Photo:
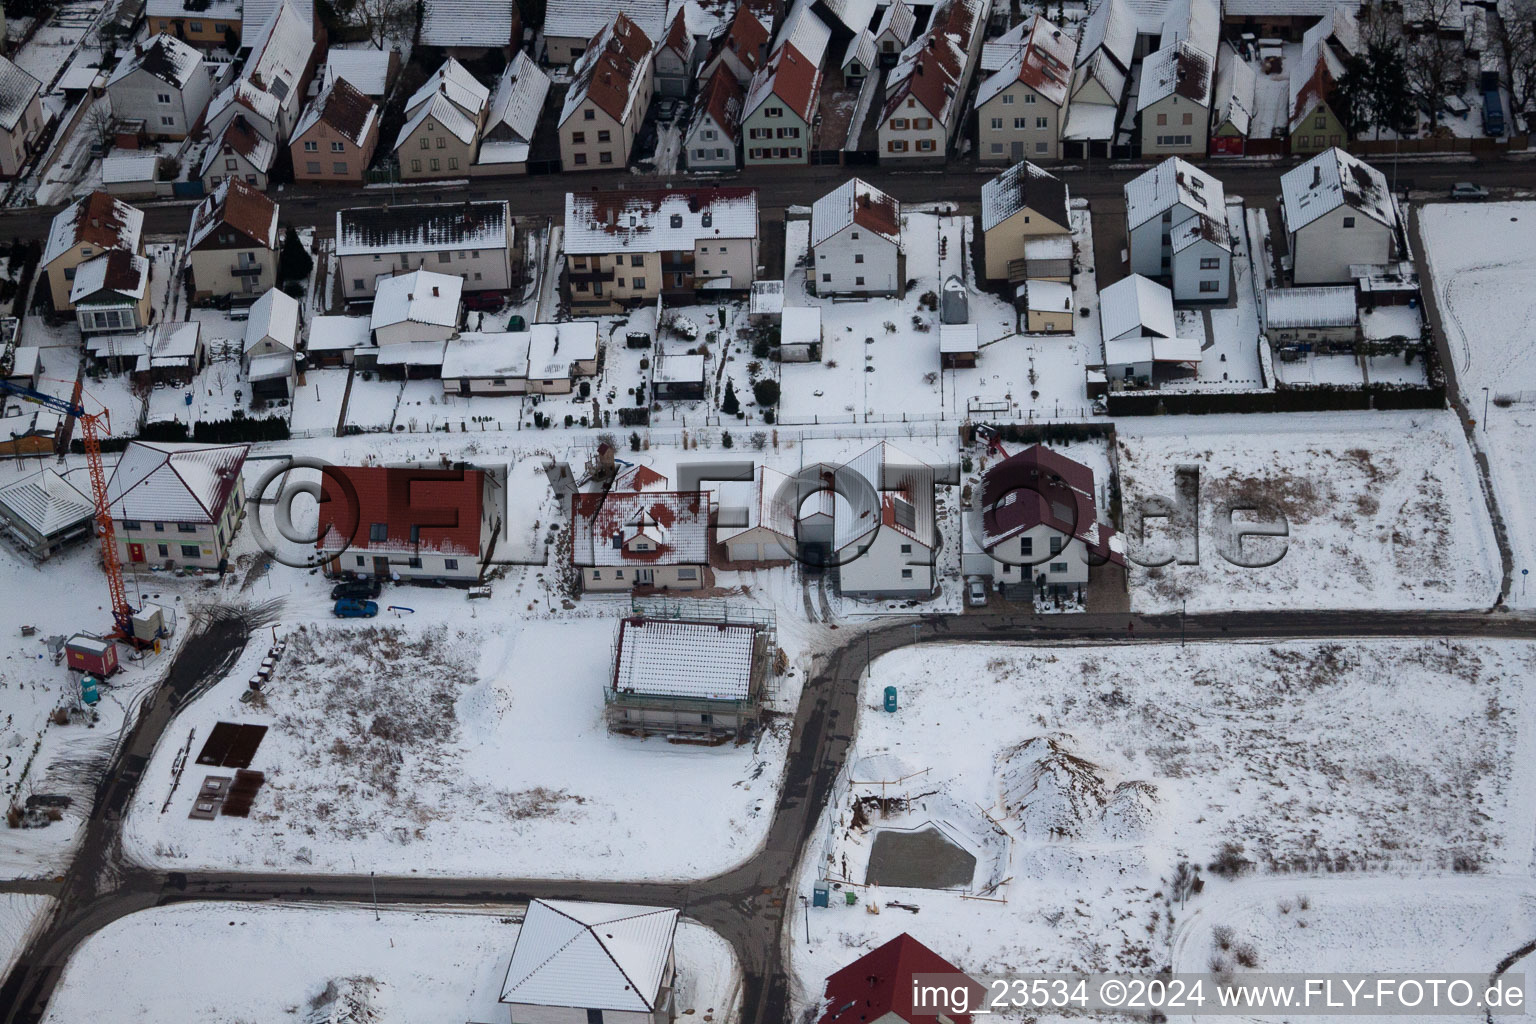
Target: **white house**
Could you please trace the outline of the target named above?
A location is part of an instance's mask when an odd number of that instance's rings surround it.
[[[173,447],[134,440],[125,448],[107,483],[107,494],[121,561],[129,568],[148,565],[220,569],[243,515],[245,495],[241,470],[249,447],[245,445]]]
[[[211,78],[198,50],[169,35],[158,35],[148,42],[135,44],[133,52],[120,63],[107,81],[107,93],[115,119],[141,121],[150,137],[183,139],[200,124],[211,98]]]
[[[683,159],[688,171],[733,171],[738,165],[738,139],[745,92],[728,67],[718,66],[701,90],[696,101],[696,111],[684,134]]]
[[[1351,265],[1382,265],[1399,258],[1399,213],[1384,174],[1339,148],[1331,148],[1281,176],[1282,208],[1292,261],[1292,275],[1294,284],[1349,283]]]
[[[901,214],[899,201],[855,177],[816,201],[812,209],[810,238],[815,294],[899,295],[903,292],[904,260],[901,244]]]
[[[1180,158],[1169,158],[1126,184],[1125,189],[1131,272],[1170,283],[1176,301],[1225,301],[1231,293],[1231,243],[1227,227],[1224,191],[1218,180]]]
[[[276,124],[280,138],[285,139],[293,130],[303,106],[308,85],[316,64],[315,26],[312,15],[291,0],[283,0],[267,22],[243,41],[252,48],[242,71],[242,79],[277,100]]]
[[[463,278],[420,269],[409,273],[382,279],[377,286],[369,327],[380,350],[379,363],[386,366],[392,361],[385,350],[392,346],[424,343],[437,346],[438,357],[435,364],[439,373],[442,362],[442,344],[456,333],[461,319]]]
[[[1104,370],[1111,381],[1139,381],[1145,384],[1154,384],[1159,376],[1187,376],[1201,360],[1201,341],[1177,337],[1172,294],[1163,286],[1140,275],[1132,275],[1102,290],[1099,295],[1101,331],[1104,348]]]
[[[1147,156],[1170,154],[1205,155],[1214,87],[1215,57],[1202,51],[1186,40],[1165,46],[1143,60],[1141,84],[1137,99],[1137,113],[1140,120],[1141,150]]]
[[[510,286],[516,232],[505,200],[353,208],[339,210],[336,215],[336,251],[343,297],[348,302],[364,301],[373,296],[381,276],[422,268],[459,277],[464,292],[506,292]]]
[[[206,191],[213,192],[224,180],[239,180],[258,190],[265,191],[278,149],[275,139],[277,128],[259,111],[269,111],[275,116],[277,107],[271,97],[241,83],[220,94],[210,107],[209,124],[210,135],[218,141],[207,147],[198,170]],[[245,100],[250,100],[255,107],[245,105]]]
[[[802,543],[817,536],[816,517],[828,522],[826,536],[835,552],[840,592],[847,596],[929,598],[937,584],[935,561],[940,539],[934,498],[937,477],[932,467],[883,440],[850,461],[840,472],[853,475],[846,494],[826,489],[810,496],[800,510]],[[816,518],[807,514],[815,508]]]
[[[674,1002],[675,962],[673,945],[679,910],[654,907],[535,899],[530,902],[513,950],[500,998],[513,1020],[565,1024],[605,1021],[615,1024],[669,1024],[676,1009]]]
[[[980,56],[990,0],[941,0],[932,10],[926,30],[903,51],[887,77],[878,135],[880,162],[941,164],[964,119],[964,102]]]
[[[813,143],[812,130],[823,80],[819,66],[789,42],[783,42],[754,76],[745,97],[742,117],[744,165],[807,164]]]
[[[447,342],[441,370],[444,393],[467,395],[519,395],[527,392],[530,332],[485,333],[481,332],[463,332]]]
[[[287,398],[292,396],[296,377],[295,358],[298,348],[300,308],[297,300],[276,288],[271,288],[252,305],[244,336],[242,370],[252,385],[252,398]]]

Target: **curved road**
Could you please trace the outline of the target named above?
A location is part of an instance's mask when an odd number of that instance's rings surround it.
[[[1536,639],[1536,617],[1484,612],[1250,612],[1181,616],[1071,615],[1037,616],[1021,612],[950,617],[931,615],[865,630],[845,629],[843,643],[825,655],[807,682],[796,717],[783,783],[765,844],[748,862],[719,876],[694,882],[638,883],[508,879],[232,873],[163,873],[124,862],[117,840],[119,824],[150,753],[182,703],[218,674],[245,644],[250,624],[234,618],[214,621],[182,649],[164,685],[119,750],[92,813],[80,853],[62,883],[50,888],[62,901],[49,927],[27,948],[0,992],[5,1024],[40,1020],[68,957],[89,934],[128,914],[158,905],[195,900],[255,901],[288,900],[368,902],[376,881],[379,901],[395,904],[520,904],[536,896],[675,906],[721,933],[734,947],[744,970],[743,1024],[766,1024],[788,1020],[789,992],[780,949],[785,910],[797,902],[792,887],[801,854],[814,831],[831,785],[852,741],[859,701],[859,680],[871,659],[912,643],[999,642],[1044,645],[1212,641],[1253,641],[1387,637],[1461,637]]]

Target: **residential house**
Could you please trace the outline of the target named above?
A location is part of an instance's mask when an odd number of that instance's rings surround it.
[[[566,95],[558,121],[562,167],[566,171],[622,167],[628,163],[634,142],[649,107],[653,87],[651,69],[653,57],[651,40],[626,14],[620,14],[592,40],[592,44],[575,64],[574,79]]]
[[[597,372],[599,348],[597,320],[581,320],[556,323],[538,323],[531,326],[528,351],[527,392],[541,394],[568,394],[573,391],[576,378],[593,376]]]
[[[125,250],[112,249],[81,264],[76,268],[69,299],[81,333],[134,330],[147,326],[150,319],[150,264],[147,258]]]
[[[1296,288],[1274,288],[1266,290],[1263,313],[1265,335],[1277,357],[1295,359],[1310,353],[1354,352],[1360,333],[1361,318],[1355,288],[1351,286],[1311,286]]]
[[[1242,155],[1246,152],[1257,101],[1257,75],[1252,66],[1229,47],[1224,47],[1217,67],[1210,139],[1210,156]]]
[[[1181,159],[1170,157],[1126,184],[1125,190],[1131,273],[1169,282],[1176,301],[1226,301],[1231,290],[1231,243],[1227,224],[1224,191],[1219,180]]]
[[[305,347],[308,367],[342,367],[354,364],[358,349],[373,349],[369,316],[317,315],[310,320]]]
[[[564,224],[565,278],[563,288],[573,311],[583,314],[617,310],[630,303],[653,302],[659,295],[694,302],[698,291],[747,291],[755,277],[758,260],[758,216],[756,190],[735,187],[679,190],[634,190],[623,192],[567,193]]]
[[[579,573],[582,589],[591,592],[607,592],[649,588],[660,590],[698,590],[707,585],[710,535],[709,503],[704,492],[607,492],[578,493],[572,497],[572,563]]]
[[[777,47],[787,43],[793,46],[798,53],[819,69],[824,64],[827,50],[832,40],[832,30],[829,23],[813,10],[813,0],[795,0],[778,30]]]
[[[304,111],[296,125],[289,146],[295,181],[361,185],[378,143],[381,115],[379,106],[355,88],[344,78],[332,77]]]
[[[878,71],[878,54],[872,30],[865,28],[846,47],[840,66],[845,85],[850,89],[860,89],[867,76]]]
[[[176,140],[183,139],[199,127],[211,99],[212,83],[200,51],[169,35],[157,35],[146,43],[136,43],[131,54],[121,61],[107,81],[106,90],[114,117],[120,121],[138,121],[150,137]]]
[[[187,242],[186,259],[193,299],[198,302],[216,296],[258,295],[276,286],[279,206],[264,194],[238,180],[227,180],[194,209]]]
[[[797,557],[796,522],[802,487],[800,481],[767,466],[758,466],[752,479],[722,481],[716,485],[716,541],[723,546],[726,561],[745,563],[787,563]]]
[[[526,174],[529,154],[551,85],[549,77],[525,52],[519,51],[505,69],[493,94],[476,161],[472,173],[501,174]]]
[[[904,292],[905,260],[901,242],[901,211],[899,201],[855,177],[816,201],[812,208],[810,238],[812,264],[811,283],[816,295],[865,295],[898,296]]]
[[[1333,147],[1281,176],[1282,211],[1292,263],[1292,280],[1295,285],[1346,283],[1352,281],[1351,266],[1382,266],[1400,258],[1399,211],[1384,174],[1341,149]]]
[[[874,39],[879,67],[884,68],[893,67],[910,41],[915,24],[915,15],[911,7],[903,0],[893,0],[885,8],[874,31]]]
[[[423,270],[418,270],[398,276],[385,278],[378,283],[369,327],[379,348],[379,365],[426,365],[435,367],[434,376],[440,374],[443,344],[457,332],[462,318],[462,278]],[[385,348],[415,344],[438,350],[435,363],[406,359],[403,352],[399,358],[390,358]]]
[[[327,575],[346,573],[403,581],[472,584],[478,581],[491,555],[505,515],[505,472],[484,468],[429,468],[410,466],[331,466],[322,477],[316,549]]]
[[[396,50],[331,48],[328,52],[319,77],[325,82],[336,78],[344,78],[357,92],[382,105],[387,98],[400,68],[400,52]]]
[[[251,50],[241,72],[242,79],[259,90],[267,93],[277,100],[276,141],[289,138],[299,117],[317,62],[320,51],[316,44],[317,29],[312,14],[305,14],[293,0],[284,0],[249,42]]]
[[[420,45],[435,47],[453,56],[466,58],[482,56],[494,50],[509,57],[521,43],[523,28],[519,4],[514,0],[423,0],[419,40]]]
[[[110,152],[101,160],[101,177],[103,189],[113,196],[123,199],[139,199],[171,194],[172,182],[160,180],[165,166],[165,159],[157,150],[137,151],[123,149]]]
[[[1041,279],[1027,279],[1024,285],[1024,330],[1030,333],[1071,333],[1074,329],[1074,311],[1072,287],[1066,283]]]
[[[735,14],[712,54],[701,70],[699,78],[704,81],[709,80],[723,66],[744,90],[751,82],[754,76],[767,60],[770,34],[746,3],[737,6]]]
[[[207,349],[201,337],[201,325],[195,321],[158,323],[142,332],[143,349],[132,362],[131,370],[135,385],[145,389],[160,385],[188,387],[207,363]],[[110,342],[98,349],[95,344],[97,335],[89,343],[95,357],[100,360],[102,355],[114,350],[123,351],[126,345]]]
[[[488,114],[490,94],[455,58],[449,58],[405,104],[406,119],[396,138],[393,148],[399,162],[401,179],[407,181],[464,178],[478,153],[479,136]]]
[[[168,35],[201,48],[229,48],[226,42],[232,38],[238,41],[242,27],[242,0],[148,0],[145,9],[149,32],[155,35]],[[253,32],[259,26],[251,26]]]
[[[1141,82],[1137,103],[1142,154],[1149,156],[1172,154],[1205,154],[1208,146],[1208,133],[1213,99],[1215,59],[1188,41],[1178,41],[1157,51],[1143,60]]]
[[[709,37],[709,24],[701,18],[702,11],[694,4],[684,3],[678,7],[655,49],[652,65],[655,94],[677,98],[686,97],[691,91],[706,53],[706,43]]]
[[[743,157],[746,166],[794,164],[808,164],[815,116],[823,78],[820,68],[789,42],[783,42],[773,53],[766,64],[756,72],[745,97],[743,111]]]
[[[206,112],[205,126],[210,136],[221,137],[230,125],[240,121],[263,138],[275,142],[283,135],[279,124],[281,108],[276,96],[245,79],[238,79],[216,94]]]
[[[1344,73],[1344,67],[1340,59],[1326,43],[1317,39],[1309,50],[1305,48],[1297,65],[1291,69],[1289,82],[1288,129],[1290,153],[1306,156],[1348,143],[1349,135],[1347,129],[1330,102]]]
[[[245,508],[245,491],[241,472],[249,447],[242,444],[210,446],[172,446],[135,440],[128,442],[107,483],[108,506],[113,520],[119,560],[128,568],[155,566],[222,571]]]
[[[942,164],[962,124],[965,97],[979,60],[990,0],[943,0],[934,6],[926,30],[903,51],[885,82],[885,98],[878,131],[880,161],[901,164]]]
[[[74,311],[71,294],[79,265],[114,250],[120,250],[132,255],[142,255],[144,250],[142,236],[143,212],[98,190],[75,202],[54,217],[39,265],[48,278],[53,307],[58,312]]]
[[[1101,0],[1083,24],[1070,89],[1070,103],[1062,131],[1063,157],[1108,156],[1117,131],[1119,112],[1136,54],[1138,35],[1137,20],[1127,0]]]
[[[51,468],[45,468],[38,473],[12,482],[0,489],[0,531],[19,548],[34,559],[44,560],[74,541],[94,538],[95,505],[93,499]]]
[[[757,723],[774,645],[773,630],[765,625],[632,617],[621,618],[615,639],[613,675],[604,693],[605,714],[610,730],[645,736],[650,733],[725,738],[747,735]],[[602,934],[611,936],[604,924]],[[669,1009],[664,1020],[672,1020]]]
[[[829,473],[830,485],[801,502],[798,538],[802,557],[813,562],[818,559],[817,546],[827,553],[828,564],[839,565],[839,592],[849,597],[926,599],[934,594],[938,578],[935,562],[940,538],[934,497],[938,478],[933,468],[884,440]]]
[[[738,136],[745,92],[728,67],[719,65],[699,93],[694,114],[683,135],[683,161],[688,171],[730,171],[738,166]]]
[[[1109,563],[1124,569],[1123,547],[1109,523],[1099,521],[1093,472],[1088,467],[1038,443],[990,466],[983,474],[979,512],[981,547],[993,560],[993,579],[1006,596],[1017,598],[1080,596],[1090,579],[1091,568]]]
[[[530,901],[513,949],[499,1002],[507,1006],[509,1020],[555,1022],[608,1020],[614,1024],[669,1024],[676,1011],[674,996],[676,970],[673,946],[679,910],[654,907],[536,899]]]
[[[984,162],[1014,164],[1026,158],[1051,161],[1060,157],[1060,141],[1076,47],[1070,36],[1040,15],[1033,15],[999,39],[987,44],[988,49],[1001,45],[1014,47],[1004,64],[985,78],[978,87],[975,102],[978,120],[978,154]]]
[[[381,277],[422,269],[458,276],[465,293],[506,293],[511,285],[512,267],[521,260],[515,257],[515,230],[505,200],[343,209],[336,214],[336,251],[343,297],[347,302],[366,301],[374,295]]]
[[[4,56],[0,54],[0,178],[9,179],[18,175],[25,164],[45,124],[45,119],[41,104],[41,83]]]
[[[1024,160],[983,184],[981,191],[984,277],[990,281],[1007,281],[1016,285],[1027,278],[1026,248],[1032,240],[1043,238],[1066,238],[1070,242],[1071,232],[1069,191],[1065,181]]]
[[[499,396],[509,396],[527,394],[528,384],[530,331],[516,332],[463,332],[448,340],[443,357],[441,375],[445,394]]]
[[[206,191],[212,192],[225,180],[238,180],[258,190],[265,191],[275,160],[277,147],[271,136],[263,135],[258,123],[238,112],[231,118],[218,137],[218,144],[208,146],[198,171]]]
[[[1099,297],[1101,333],[1104,347],[1104,371],[1115,387],[1123,387],[1127,384],[1154,385],[1163,380],[1187,377],[1197,370],[1201,358],[1202,340],[1177,337],[1172,294],[1166,287],[1140,275],[1133,274],[1101,290]]]
[[[622,12],[648,39],[658,39],[665,30],[669,5],[667,0],[549,0],[546,6],[543,28],[546,61],[554,65],[575,65]]]
[[[242,351],[242,372],[251,385],[253,399],[280,399],[292,397],[296,384],[301,314],[298,300],[276,288],[271,288],[251,306],[245,330]]]
[[[935,1015],[916,1002],[915,975],[924,974],[947,978],[944,984],[965,977],[959,969],[904,932],[896,938],[863,955],[827,978],[822,1005],[827,1007],[816,1024],[922,1024]],[[945,1017],[954,1024],[972,1024],[971,1014],[955,1013]]]

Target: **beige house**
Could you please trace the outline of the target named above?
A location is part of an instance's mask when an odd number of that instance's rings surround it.
[[[1076,47],[1069,35],[1037,14],[987,46],[994,53],[997,46],[1014,47],[1004,64],[981,82],[975,100],[978,120],[978,153],[982,162],[1014,164],[1022,160],[1052,160],[1060,158],[1060,139]]]
[[[151,565],[220,570],[243,515],[245,495],[241,470],[249,447],[245,445],[175,447],[139,441],[129,442],[106,485],[120,559],[130,569]]]
[[[41,83],[1,54],[0,57],[0,178],[8,179],[16,176],[26,162],[34,143],[44,124],[44,117],[40,103]]]
[[[694,302],[699,291],[747,292],[755,278],[758,255],[758,217],[756,191],[745,187],[566,194],[564,247],[566,262],[563,289],[573,313],[586,314],[617,310],[638,302],[653,302],[659,296]]]
[[[242,0],[148,0],[145,11],[151,34],[167,34],[202,48],[225,47],[227,34],[232,31],[238,38],[241,34],[243,21]],[[254,24],[251,28],[251,35],[262,26]]]
[[[50,293],[56,312],[74,311],[71,297],[78,266],[114,250],[121,250],[133,255],[143,255],[142,225],[143,212],[99,190],[73,204],[54,217],[40,264],[49,281]]]
[[[515,231],[506,200],[377,207],[359,207],[336,212],[336,249],[343,297],[348,303],[371,299],[380,280],[418,268],[461,277],[465,293],[496,292],[504,295],[510,287],[512,268],[520,263]]]
[[[1072,333],[1074,326],[1073,293],[1070,285],[1058,282],[1034,279],[1026,282],[1024,288],[1024,331],[1031,333]]]
[[[1141,151],[1144,156],[1206,154],[1214,84],[1215,59],[1188,41],[1179,41],[1157,51],[1144,59],[1137,108],[1140,123]]]
[[[260,295],[276,285],[278,230],[278,205],[264,194],[237,179],[224,182],[194,210],[187,243],[187,262],[194,300],[202,300],[223,295]]]
[[[695,590],[706,586],[709,542],[709,505],[706,491],[621,493],[611,492],[580,493],[573,496],[572,561],[580,576],[583,591],[621,591],[648,588],[660,590]]]
[[[380,117],[379,107],[344,79],[334,76],[301,116],[289,145],[295,181],[360,185],[378,142]]]
[[[982,190],[982,220],[985,278],[990,281],[1008,281],[1017,285],[1028,277],[1027,246],[1034,240],[1051,237],[1070,238],[1070,194],[1065,182],[1032,163],[1020,162],[984,184]]]
[[[456,60],[450,57],[406,103],[406,120],[398,135],[393,148],[399,162],[401,181],[466,178],[478,152],[479,135],[486,122],[490,93]]]
[[[904,50],[886,78],[884,103],[878,129],[880,162],[909,165],[941,165],[963,121],[964,101],[979,61],[988,6],[985,0],[942,0],[933,9],[926,30]]]
[[[621,14],[592,41],[592,45],[575,64],[573,82],[567,94],[558,121],[562,167],[565,172],[625,167],[652,97],[652,42],[625,14]]]

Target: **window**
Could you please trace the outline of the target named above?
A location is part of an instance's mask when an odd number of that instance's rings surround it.
[[[1352,216],[1347,216],[1343,218],[1343,228],[1348,229],[1354,229],[1356,218]]]
[[[317,175],[321,173],[321,164],[317,161],[306,161],[306,171],[308,174]]]
[[[337,161],[333,163],[333,173],[337,175],[346,175],[349,171],[347,163],[343,161]]]
[[[1192,117],[1192,113],[1188,112],[1182,113],[1181,124],[1186,125],[1192,125],[1193,122]]]
[[[448,264],[451,260],[451,253],[444,251],[437,254],[439,264]]]
[[[1320,114],[1314,118],[1314,129],[1325,129],[1328,127],[1326,115]]]
[[[783,108],[776,106],[765,108],[764,112],[766,117],[773,118],[778,118],[783,116]]]
[[[165,526],[164,522],[153,522],[153,528],[155,532],[164,532]]]
[[[611,141],[611,132],[608,130],[599,130],[597,134],[597,141],[600,143],[607,143]]]
[[[601,571],[594,569],[592,572],[592,580],[601,580]]]
[[[693,580],[697,579],[697,571],[695,568],[683,567],[679,567],[677,571],[677,576],[679,580]]]
[[[918,139],[916,149],[920,152],[930,152],[935,151],[936,147],[935,139]]]
[[[571,140],[573,144],[578,145],[585,144],[585,133],[580,131],[572,133]]]
[[[646,286],[646,279],[643,277],[636,277],[632,279],[632,287],[637,290],[643,290]]]
[[[587,165],[587,155],[584,153],[576,153],[573,158],[575,165]]]
[[[160,120],[161,126],[173,126],[175,123],[175,118],[170,116],[162,116]]]
[[[857,276],[855,282],[857,286],[865,286],[865,278],[862,276]]]
[[[1035,150],[1037,154],[1043,154],[1049,152],[1049,144],[1043,141],[1035,143]]]
[[[1220,268],[1220,262],[1219,258],[1213,257],[1202,257],[1200,261],[1200,270],[1216,270]]]
[[[901,578],[905,580],[913,578],[913,571],[909,568],[903,568],[901,571]]]
[[[157,546],[158,556],[162,558],[166,558],[169,557],[169,546],[166,544],[158,544]]]
[[[193,21],[188,24],[191,32],[199,32],[203,31],[203,24],[198,21]]]
[[[716,132],[712,129],[704,129],[701,133],[702,138],[707,141],[712,141],[716,139]]]
[[[999,117],[994,117],[990,119],[990,125],[992,130],[1001,130],[1003,127],[1003,118]]]
[[[1310,136],[1302,134],[1298,138],[1298,146],[1302,148],[1306,148],[1310,146]]]
[[[1020,539],[1020,550],[1022,555],[1030,557],[1033,553],[1033,538],[1025,536]]]
[[[904,543],[900,545],[900,552],[903,554],[910,554],[912,551],[912,545],[909,543]]]
[[[1061,552],[1063,544],[1062,538],[1058,536],[1049,537],[1049,552],[1053,557]]]
[[[157,102],[161,104],[169,104],[173,101],[171,95],[166,93],[157,93]]]
[[[1027,105],[1033,105],[1036,101],[1036,95],[1032,93],[1028,93],[1024,95],[1024,103]]]
[[[435,172],[440,170],[440,160],[437,158],[431,158],[429,162],[430,169]]]
[[[344,142],[336,141],[331,143],[331,151],[334,153],[341,153],[345,152],[345,147]]]
[[[420,138],[420,149],[426,150],[430,148],[430,140],[425,137]]]
[[[1002,99],[1003,105],[1012,105],[1014,102],[1014,96],[1008,93],[1004,93]]]
[[[370,542],[383,542],[387,540],[388,532],[388,528],[386,523],[371,523],[369,538]]]
[[[590,121],[595,120],[595,113],[593,109],[589,108],[583,110],[583,120]]]
[[[613,160],[613,154],[609,151],[604,151],[599,154],[599,160],[600,164],[612,164]]]
[[[435,142],[437,149],[441,149],[445,148],[445,138],[441,136],[437,136]]]
[[[831,279],[831,273],[823,273],[822,278],[822,283],[830,283]]]
[[[229,158],[225,160],[225,170],[229,171],[233,171],[237,170],[237,161],[233,158]]]
[[[1013,120],[1013,128],[1016,130],[1021,130],[1025,128],[1028,120],[1024,117],[1015,117]]]
[[[360,567],[366,564],[364,556],[359,555],[355,557],[355,564]]]
[[[201,553],[199,546],[194,544],[184,544],[180,546],[181,556],[184,558],[199,558]]]
[[[1001,154],[1004,150],[1004,145],[1000,142],[994,142],[990,144],[990,152],[994,154]]]
[[[444,566],[445,570],[457,570],[459,566],[458,560],[454,558],[444,558]]]
[[[458,159],[455,157],[448,157],[448,168],[451,170],[458,170]]]
[[[861,252],[854,255],[854,263],[858,264],[862,264],[864,261],[864,256]]]
[[[913,120],[913,129],[922,131],[931,130],[933,126],[933,122],[931,118],[919,118]]]
[[[74,281],[76,273],[76,268],[67,268],[64,272],[65,279],[68,281]]]
[[[361,291],[365,290],[365,285],[363,279],[353,279],[352,285],[354,291]]]
[[[198,525],[191,523],[178,523],[177,526],[179,532],[186,533],[196,533],[198,530]]]
[[[473,275],[473,281],[482,281],[482,272],[475,272]]]
[[[1036,117],[1035,126],[1038,129],[1045,129],[1049,127],[1049,117]]]
[[[1156,125],[1161,126],[1166,126],[1168,122],[1166,113],[1160,113],[1156,115]]]
[[[422,569],[422,561],[420,557],[410,557],[408,560],[408,567],[414,569]]]
[[[413,172],[420,172],[422,169],[422,165],[420,159],[413,159],[411,162],[411,168]]]
[[[908,121],[904,118],[892,118],[890,124],[891,130],[905,130],[908,126]]]
[[[142,525],[139,521],[133,520],[122,520],[123,530],[132,531],[137,531],[141,529]]]
[[[1050,562],[1050,573],[1066,573],[1068,570],[1068,563],[1064,562]]]
[[[1199,284],[1199,291],[1202,293],[1217,293],[1220,289],[1219,281],[1213,280],[1202,280]]]
[[[642,267],[644,264],[644,258],[642,254],[631,254],[630,259],[630,267]]]

